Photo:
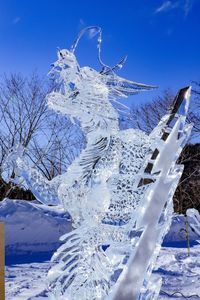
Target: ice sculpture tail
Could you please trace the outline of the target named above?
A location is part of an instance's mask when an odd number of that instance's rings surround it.
[[[15,174],[18,179],[19,180],[15,179],[15,183],[21,182],[21,180],[25,181],[26,185],[31,191],[37,200],[44,204],[49,205],[56,205],[60,204],[60,200],[59,200],[57,191],[58,189],[58,182],[55,177],[52,181],[47,180],[42,174],[41,172],[37,171],[37,169],[30,167],[25,161],[23,157],[24,155],[24,147],[20,144],[12,148],[11,148],[4,162],[4,168],[11,168]]]
[[[113,293],[109,299],[116,300],[134,300],[157,299],[159,292],[161,281],[154,282],[151,275],[155,261],[160,249],[162,241],[166,232],[166,227],[169,227],[171,221],[172,205],[172,198],[181,175],[183,167],[176,165],[176,161],[182,149],[186,142],[191,130],[191,125],[185,125],[185,122],[188,109],[191,88],[187,87],[179,91],[178,95],[175,99],[169,114],[163,118],[152,134],[158,137],[155,141],[155,149],[148,162],[144,172],[138,184],[140,186],[147,184],[150,179],[152,183],[148,188],[138,211],[139,217],[137,221],[137,227],[142,233],[129,259],[126,269],[122,272],[115,289]]]

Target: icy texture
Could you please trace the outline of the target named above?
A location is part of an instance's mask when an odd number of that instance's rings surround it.
[[[147,154],[151,153],[151,139],[144,133],[138,130],[129,129],[124,131],[120,131],[118,134],[121,144],[121,157],[119,169],[118,174],[114,175],[109,179],[108,184],[110,190],[111,196],[110,204],[109,209],[106,215],[106,219],[110,220],[112,222],[125,224],[125,223],[129,222],[133,212],[137,207],[140,201],[146,187],[139,187],[133,190],[133,187],[138,178],[137,176],[144,163],[144,160]]]

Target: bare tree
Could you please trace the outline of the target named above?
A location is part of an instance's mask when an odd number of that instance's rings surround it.
[[[174,208],[177,213],[185,214],[188,208],[194,208],[200,211],[200,201],[199,197],[200,187],[200,144],[189,144],[184,148],[178,161],[179,163],[184,165],[184,170],[174,196]]]
[[[162,95],[157,97],[151,101],[137,106],[133,106],[130,111],[130,116],[129,121],[133,127],[143,130],[149,134],[158,123],[162,117],[166,114],[170,107],[174,99],[175,95],[171,90],[165,90]],[[192,94],[189,112],[187,117],[187,121],[193,124],[193,128],[191,136],[191,139],[195,139],[199,137],[200,133],[200,84],[196,84],[196,89],[192,90]]]
[[[169,90],[166,90],[163,94],[163,95],[156,98],[149,102],[137,106],[133,106],[130,111],[130,121],[133,127],[144,131],[149,134],[157,125],[161,119],[166,113],[168,109],[172,103],[174,97],[173,93]]]
[[[189,208],[197,208],[200,212],[200,203],[199,199],[200,185],[200,144],[196,143],[198,140],[200,133],[200,84],[196,84],[195,89],[192,91],[191,104],[187,119],[190,122],[194,124],[192,132],[191,139],[195,144],[190,144],[185,146],[179,159],[178,163],[183,164],[184,166],[184,170],[175,194],[174,197],[174,207],[176,212],[185,214],[186,210]],[[166,114],[173,100],[175,95],[170,91],[168,90],[163,93],[163,95],[154,99],[150,102],[139,105],[131,108],[129,123],[131,121],[131,125],[135,128],[141,129],[149,134],[158,123],[162,117],[162,116]]]
[[[78,154],[84,142],[83,136],[77,127],[72,124],[70,120],[49,110],[46,104],[46,95],[52,88],[52,84],[48,83],[37,75],[33,74],[27,78],[19,74],[12,74],[8,76],[4,75],[0,77],[0,168],[1,190],[3,185],[5,189],[5,171],[1,166],[9,150],[14,146],[21,144],[25,149],[25,159],[28,164],[36,168],[49,180],[58,175],[63,173]],[[12,169],[12,178],[16,177]]]

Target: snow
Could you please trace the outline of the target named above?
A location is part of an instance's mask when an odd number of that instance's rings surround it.
[[[47,294],[45,282],[45,277],[49,267],[49,262],[44,262],[40,263],[32,263],[24,264],[24,263],[13,265],[6,266],[6,300],[23,300],[38,299],[36,300],[47,298]]]
[[[175,246],[175,247],[183,245],[185,248],[186,244],[186,235],[185,231],[186,225],[185,226],[186,218],[182,215],[174,214],[170,230],[165,237],[163,245],[166,246]],[[191,244],[194,244],[198,237],[198,236],[189,226],[189,240]],[[192,219],[188,217],[187,221],[188,219],[189,224],[192,223]]]
[[[63,234],[71,230],[70,214],[65,213],[61,207],[52,207],[22,200],[16,200],[4,199],[0,204],[0,222],[5,222],[5,249],[7,257],[12,257],[16,255],[25,255],[29,254],[51,252],[55,251],[60,244],[59,237]]]
[[[70,230],[71,226],[69,215],[63,212],[62,208],[56,207],[50,207],[36,203],[19,200],[12,200],[6,199],[0,203],[0,221],[5,222],[6,265],[6,300],[40,300],[48,298],[48,295],[45,278],[48,270],[51,265],[50,258],[53,252],[59,244],[59,236]],[[187,243],[184,236],[185,220],[184,216],[174,215],[171,228],[164,241],[154,272],[162,276],[163,282],[159,299],[186,299],[179,293],[169,296],[165,293],[172,294],[176,292],[181,292],[184,296],[200,295],[200,237],[190,230],[189,232],[190,246],[190,257],[188,254]],[[195,296],[188,298],[194,300],[199,299]]]
[[[180,292],[186,297],[194,295],[197,295],[200,297],[200,244],[193,246],[190,250],[190,256],[188,256],[187,248],[165,247],[162,248],[161,253],[158,259],[156,272],[160,274],[163,278],[163,282],[160,295],[158,299],[167,299],[171,298],[180,299],[185,299],[182,295],[178,293],[171,297],[167,296],[164,292],[167,292],[168,294],[172,294],[176,292]],[[190,299],[199,299],[195,296],[194,297],[190,297]]]
[[[200,245],[197,245],[191,248],[191,254],[189,258],[187,255],[187,248],[166,247],[162,248],[158,261],[156,273],[159,273],[163,278],[163,284],[161,290],[171,294],[172,294],[178,290],[186,296],[194,294],[200,295]],[[6,300],[20,300],[47,299],[47,291],[45,283],[45,276],[50,265],[49,261],[44,261],[40,263],[36,263],[10,265],[6,266],[6,289],[7,295]],[[178,294],[171,297],[161,292],[159,299],[186,299],[179,294]],[[196,297],[192,297],[189,299],[194,300],[199,299]]]

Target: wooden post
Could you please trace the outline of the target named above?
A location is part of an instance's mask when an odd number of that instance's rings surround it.
[[[5,300],[5,257],[4,240],[4,223],[0,223],[0,300]]]

